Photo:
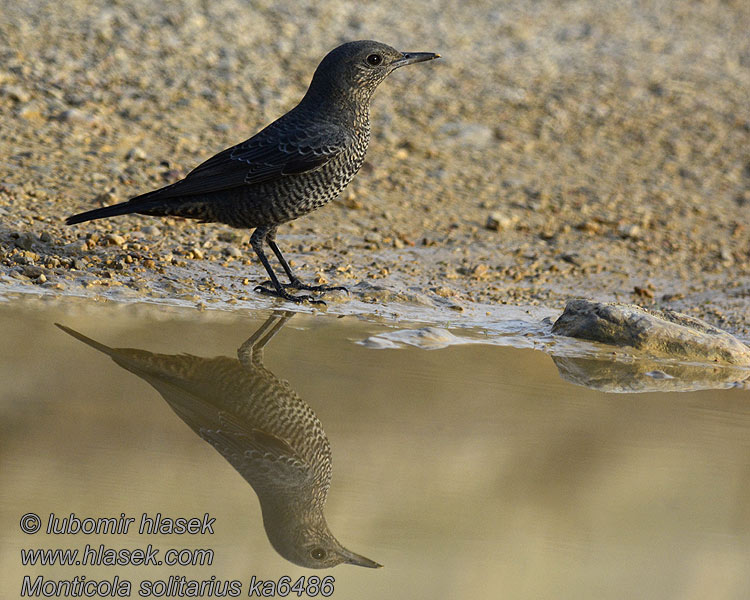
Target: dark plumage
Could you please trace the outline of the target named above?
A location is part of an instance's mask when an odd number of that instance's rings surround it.
[[[305,285],[294,275],[275,242],[277,226],[299,217],[331,201],[342,191],[363,164],[370,137],[369,104],[372,92],[397,67],[440,57],[432,53],[403,53],[374,40],[345,43],[331,51],[320,63],[305,96],[297,106],[251,138],[212,157],[194,169],[183,179],[171,185],[136,197],[126,202],[86,212],[67,218],[67,224],[131,213],[156,216],[176,216],[198,219],[202,222],[219,222],[240,228],[255,228],[250,242],[270,277],[273,289],[261,286],[255,289],[293,301],[314,300],[310,295],[293,296],[284,291],[286,287],[322,292],[342,288]],[[289,284],[281,285],[262,248],[265,240],[280,262],[290,280]]]
[[[218,357],[209,359],[186,354],[167,355],[129,348],[111,348],[62,325],[56,325],[65,332],[111,357],[117,364],[145,380],[159,392],[178,416],[197,434],[216,449],[254,489],[260,502],[265,530],[272,545],[284,558],[298,565],[310,568],[327,568],[343,563],[375,568],[382,565],[344,548],[332,534],[323,513],[331,478],[331,452],[329,442],[320,422],[310,406],[297,395],[287,382],[276,377],[263,365],[263,349],[292,314],[272,315],[238,350],[238,358]]]

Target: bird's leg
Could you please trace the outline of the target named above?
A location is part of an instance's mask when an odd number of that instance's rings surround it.
[[[263,352],[265,346],[295,313],[288,311],[274,311],[274,312],[258,330],[247,340],[241,345],[237,352],[241,364],[247,369],[251,370],[263,367]]]
[[[341,290],[349,293],[348,288],[341,286],[313,285],[303,283],[297,276],[293,274],[290,267],[282,254],[275,241],[276,227],[272,227],[266,235],[266,240],[269,246],[272,250],[281,264],[291,283],[283,285],[283,287],[320,292],[333,291]]]
[[[253,248],[270,277],[274,289],[267,288],[262,285],[256,286],[255,291],[275,296],[297,303],[305,301],[315,304],[325,304],[323,301],[315,299],[310,295],[293,296],[286,292],[273,271],[262,247],[263,242],[271,228],[265,227],[258,227],[252,235],[250,241]]]

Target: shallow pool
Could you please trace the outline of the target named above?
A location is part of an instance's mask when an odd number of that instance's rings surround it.
[[[0,596],[10,599],[34,592],[84,590],[101,594],[129,591],[131,597],[219,596],[222,591],[295,597],[386,598],[750,598],[750,395],[741,385],[696,392],[606,393],[567,381],[548,354],[532,349],[484,343],[475,331],[470,343],[409,343],[418,325],[267,311],[236,313],[78,301],[48,302],[35,300],[0,303],[0,403],[2,436],[0,510],[3,518]],[[332,477],[323,513],[332,537],[371,568],[349,564],[314,570],[291,563],[314,559],[309,530],[322,527],[310,506],[322,506],[328,476]],[[607,380],[611,390],[617,377],[589,365],[593,381]],[[79,551],[68,556],[34,553],[35,549]],[[94,341],[86,343],[55,326],[56,322]],[[267,524],[252,484],[262,488]],[[72,565],[42,565],[42,560],[72,561]]]

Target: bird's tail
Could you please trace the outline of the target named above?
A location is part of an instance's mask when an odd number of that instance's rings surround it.
[[[58,323],[54,324],[63,331],[90,346],[108,355],[112,356],[114,352],[113,349],[90,338],[72,329]]]
[[[69,225],[97,219],[132,213],[143,209],[143,206],[135,206],[130,202],[122,202],[122,203],[91,210],[68,217],[65,222]]]

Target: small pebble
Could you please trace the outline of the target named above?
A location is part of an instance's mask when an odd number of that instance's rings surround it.
[[[125,238],[123,236],[116,234],[109,234],[106,238],[107,243],[110,245],[122,246],[125,242]]]
[[[145,235],[157,237],[161,234],[161,230],[157,226],[153,225],[148,225],[141,228],[141,232]]]
[[[486,229],[494,231],[500,231],[508,229],[514,225],[516,219],[506,216],[499,212],[493,212],[488,215],[485,224]]]
[[[618,233],[622,238],[638,239],[640,238],[641,230],[640,226],[633,224],[623,224],[618,227]]]
[[[23,268],[23,274],[27,277],[31,279],[36,279],[43,275],[43,271],[40,267],[32,265],[28,265]]]
[[[146,160],[147,156],[146,152],[142,148],[138,147],[132,147],[126,154],[125,158],[128,160],[134,160],[141,161]]]
[[[15,241],[15,245],[19,248],[26,250],[30,250],[35,239],[32,233],[22,233]]]

